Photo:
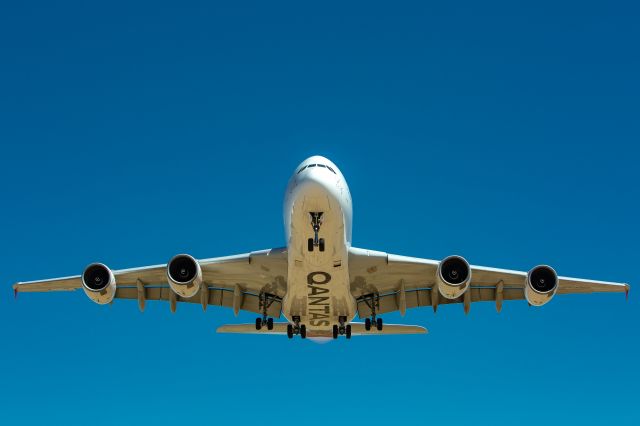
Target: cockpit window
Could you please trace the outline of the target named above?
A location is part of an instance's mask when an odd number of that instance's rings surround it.
[[[333,173],[336,174],[335,170],[329,166],[322,164],[310,164],[302,167],[297,173],[298,174],[299,174],[304,170],[308,168],[315,167],[320,167],[325,168],[329,170]]]

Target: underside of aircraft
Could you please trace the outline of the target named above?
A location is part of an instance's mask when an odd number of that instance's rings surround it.
[[[435,312],[441,304],[461,304],[467,314],[473,302],[492,301],[499,312],[505,300],[526,300],[531,306],[542,306],[558,295],[603,292],[629,292],[629,284],[562,277],[551,266],[539,265],[526,272],[471,265],[464,257],[453,255],[439,261],[391,254],[385,252],[353,247],[351,243],[352,213],[351,194],[342,173],[330,160],[316,155],[302,162],[289,181],[284,200],[285,247],[256,251],[226,257],[199,259],[187,254],[179,254],[164,264],[127,269],[113,270],[101,263],[89,264],[80,275],[52,279],[17,283],[13,286],[15,293],[83,290],[90,300],[101,305],[112,303],[116,299],[136,299],[142,312],[148,300],[165,300],[173,313],[179,303],[199,303],[205,311],[209,305],[228,307],[237,315],[240,310],[258,313],[255,323],[220,326],[217,331],[223,333],[266,334],[321,338],[332,338],[371,335],[426,333],[426,328],[414,325],[384,324],[381,314],[398,311],[403,317],[409,308],[430,307]],[[283,316],[284,322],[273,322]],[[357,316],[364,321],[353,322]]]

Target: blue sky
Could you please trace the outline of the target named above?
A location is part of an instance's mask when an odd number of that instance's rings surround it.
[[[564,296],[537,310],[521,302],[507,303],[499,316],[492,304],[475,304],[467,317],[460,306],[443,306],[435,316],[428,308],[384,319],[428,326],[428,336],[363,338],[324,344],[281,338],[216,335],[214,329],[224,323],[251,322],[255,316],[212,307],[204,314],[198,306],[180,306],[172,316],[166,303],[149,303],[143,315],[131,300],[104,307],[91,304],[82,293],[22,295],[14,302],[10,285],[16,281],[76,274],[94,260],[117,268],[159,263],[182,251],[208,258],[283,245],[282,200],[287,179],[300,160],[317,153],[333,159],[346,175],[354,200],[354,246],[438,259],[457,252],[476,264],[526,270],[539,263],[551,263],[562,275],[638,283],[638,251],[640,73],[638,8],[629,2],[504,2],[415,3],[355,2],[214,5],[123,2],[0,5],[0,223],[1,295],[0,406],[3,424],[42,424],[200,423],[324,424],[330,422],[465,424],[613,423],[639,424],[640,366],[638,291],[624,295]]]

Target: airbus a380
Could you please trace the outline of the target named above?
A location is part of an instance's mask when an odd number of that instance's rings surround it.
[[[112,270],[102,263],[93,263],[86,267],[81,275],[38,281],[15,283],[14,292],[39,292],[83,289],[90,300],[102,305],[111,303],[115,299],[137,299],[141,311],[147,300],[167,300],[173,313],[179,302],[199,303],[205,311],[209,305],[231,307],[236,315],[241,309],[259,314],[254,324],[221,325],[217,332],[272,334],[306,337],[350,338],[354,335],[411,334],[426,333],[425,327],[407,325],[383,324],[381,314],[397,311],[403,316],[408,308],[431,307],[435,312],[441,304],[462,304],[467,314],[473,302],[493,301],[500,312],[504,300],[525,300],[532,306],[543,306],[557,294],[605,292],[629,292],[629,284],[559,277],[551,266],[538,265],[526,272],[470,265],[464,257],[453,255],[440,261],[402,256],[352,247],[352,200],[345,178],[335,164],[322,156],[313,156],[302,162],[289,180],[284,199],[284,221],[287,246],[220,258],[197,259],[187,254],[179,254],[165,264],[130,269]],[[274,323],[273,319],[282,316],[287,322]],[[356,316],[364,318],[364,322],[353,322]]]

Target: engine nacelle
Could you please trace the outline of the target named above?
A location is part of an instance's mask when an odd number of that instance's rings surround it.
[[[167,266],[167,275],[169,284],[172,290],[178,295],[184,298],[189,298],[195,296],[198,292],[203,281],[201,268],[197,260],[191,256],[186,254],[179,254],[171,259]]]
[[[469,287],[471,280],[471,269],[469,264],[463,257],[457,256],[449,256],[439,263],[436,276],[438,290],[442,296],[448,299],[456,299],[465,293]]]
[[[114,299],[116,291],[116,282],[114,274],[106,265],[99,263],[93,263],[86,267],[81,277],[83,288],[86,295],[94,302],[102,305],[110,303]]]
[[[556,292],[558,287],[558,276],[554,269],[546,265],[541,265],[535,267],[528,272],[524,291],[526,300],[533,306],[541,306],[547,303],[552,299]]]

